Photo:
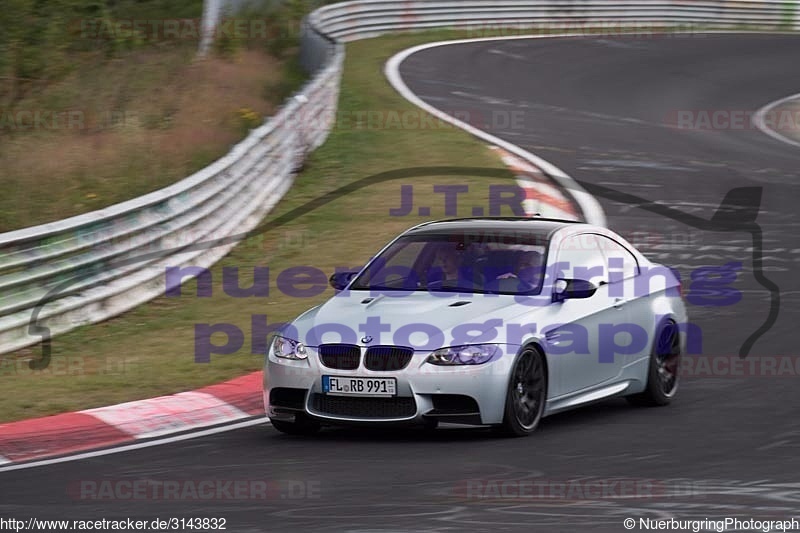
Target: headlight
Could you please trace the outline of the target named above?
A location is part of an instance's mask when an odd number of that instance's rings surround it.
[[[435,351],[428,357],[426,361],[431,364],[448,366],[451,365],[476,365],[485,363],[493,359],[500,351],[498,345],[492,344],[477,344],[475,345],[466,345],[443,348]]]
[[[276,335],[273,339],[271,348],[271,352],[274,356],[282,358],[299,360],[306,359],[308,356],[306,347],[303,343],[287,338]]]

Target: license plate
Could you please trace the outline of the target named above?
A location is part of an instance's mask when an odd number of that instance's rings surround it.
[[[396,395],[396,378],[375,378],[332,376],[326,375],[322,377],[322,386],[323,392],[331,395],[374,396],[384,397]]]

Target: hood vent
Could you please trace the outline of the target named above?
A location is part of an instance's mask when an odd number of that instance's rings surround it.
[[[457,301],[459,302],[455,302],[449,305],[449,307],[459,307],[470,304],[472,302],[468,301]]]

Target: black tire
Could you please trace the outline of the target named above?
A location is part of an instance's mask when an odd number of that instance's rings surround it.
[[[496,431],[504,436],[513,437],[520,437],[528,435],[535,431],[543,415],[546,400],[547,382],[546,367],[543,354],[536,348],[526,348],[517,358],[512,369],[508,387],[507,386],[504,417],[501,425],[496,427]]]
[[[677,392],[679,377],[678,373],[681,355],[680,342],[680,333],[678,327],[673,321],[668,321],[658,330],[651,354],[648,369],[648,380],[646,388],[642,393],[626,397],[630,404],[641,406],[661,406],[668,405],[674,398]]]
[[[277,430],[283,433],[291,435],[312,435],[316,433],[320,430],[320,423],[302,414],[297,414],[293,422],[285,421],[287,420],[270,419],[272,426]]]

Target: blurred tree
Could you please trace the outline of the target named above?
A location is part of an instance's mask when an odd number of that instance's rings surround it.
[[[102,51],[109,57],[141,45],[145,40],[135,32],[118,31],[114,21],[139,19],[200,18],[203,0],[3,0],[3,6],[0,10],[0,107],[11,107],[33,90],[60,79],[72,70],[80,59],[79,51]]]
[[[31,89],[59,78],[71,70],[72,66],[68,53],[72,42],[70,27],[78,18],[83,7],[97,2],[86,0],[5,0],[4,8],[0,13],[0,77],[3,81],[0,85],[0,103],[10,106],[24,97]]]

